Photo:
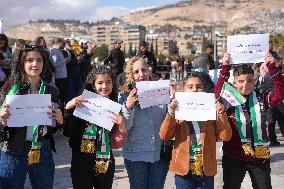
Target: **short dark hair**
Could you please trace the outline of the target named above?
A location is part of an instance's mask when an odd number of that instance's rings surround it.
[[[259,62],[261,63],[255,63],[254,66],[254,70],[256,68],[260,68],[263,63],[264,62]]]
[[[141,41],[139,45],[140,46],[142,46],[147,47],[148,45],[149,44],[145,41]]]
[[[250,74],[254,75],[254,71],[252,67],[249,65],[245,64],[241,64],[237,66],[236,66],[234,70],[233,71],[233,76],[235,77],[239,76],[243,74]]]
[[[183,85],[185,85],[185,83],[186,83],[188,79],[193,78],[199,78],[202,82],[202,79],[200,73],[201,72],[197,72],[191,71],[193,72],[188,72],[186,75],[186,76],[183,81]],[[203,86],[203,81],[202,84]]]
[[[17,39],[16,42],[17,47],[19,45],[25,45],[25,43],[26,43],[24,39]]]

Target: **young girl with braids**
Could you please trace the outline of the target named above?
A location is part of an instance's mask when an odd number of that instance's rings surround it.
[[[72,149],[71,174],[74,189],[92,189],[93,187],[97,189],[111,189],[113,181],[115,168],[115,161],[111,149],[116,149],[121,147],[126,136],[126,132],[124,119],[121,115],[113,114],[112,118],[115,125],[110,132],[99,126],[73,116],[74,107],[82,107],[86,101],[81,96],[77,96],[66,104],[65,122],[66,121],[63,131],[65,136],[70,137],[69,144]],[[95,68],[89,73],[84,85],[84,89],[94,92],[113,101],[117,101],[117,95],[116,84],[112,70],[102,65],[101,67]],[[90,133],[93,133],[93,137],[89,137]]]
[[[0,103],[1,105],[0,116],[1,121],[0,126],[0,138],[1,142],[0,159],[0,188],[11,189],[19,189],[24,187],[26,176],[28,173],[33,189],[52,189],[54,177],[55,167],[52,154],[52,150],[55,150],[55,144],[52,135],[56,128],[46,126],[42,125],[30,127],[17,127],[9,128],[6,121],[10,118],[9,107],[5,102],[5,98],[7,94],[23,95],[28,94],[51,94],[51,102],[58,103],[58,90],[54,87],[49,85],[41,79],[45,77],[47,62],[47,58],[45,55],[44,49],[36,46],[26,46],[19,54],[18,60],[12,74],[2,88]],[[61,111],[56,108],[51,108],[50,118],[55,119],[58,124],[63,125],[63,117]]]
[[[168,106],[168,112],[165,119],[162,124],[160,131],[160,137],[165,140],[175,139],[174,148],[172,151],[172,158],[169,169],[175,174],[175,181],[176,189],[214,189],[214,176],[217,172],[216,149],[216,142],[218,138],[226,141],[230,140],[232,133],[228,122],[228,118],[225,111],[225,107],[219,102],[216,103],[217,115],[217,121],[205,121],[203,122],[179,120],[175,119],[175,110],[177,105],[177,101],[174,98]],[[192,73],[185,81],[183,89],[184,92],[203,92],[204,90],[201,77],[198,73]]]

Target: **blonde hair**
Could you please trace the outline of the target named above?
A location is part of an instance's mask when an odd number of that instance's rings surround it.
[[[145,59],[144,59],[141,57],[135,56],[130,59],[129,60],[126,65],[125,69],[124,73],[125,72],[126,81],[124,85],[123,85],[118,89],[122,92],[128,92],[128,86],[134,82],[133,75],[133,67],[134,63],[139,61],[143,62],[148,70],[149,72],[149,68],[148,64]],[[151,73],[149,76],[150,80],[152,80]]]

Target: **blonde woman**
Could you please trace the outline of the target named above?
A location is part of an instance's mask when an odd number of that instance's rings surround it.
[[[162,142],[159,136],[159,131],[166,114],[166,106],[157,106],[141,109],[138,104],[137,91],[133,84],[136,82],[151,80],[151,77],[148,65],[144,59],[135,56],[128,61],[125,71],[126,75],[126,81],[125,85],[121,87],[121,92],[119,101],[123,106],[123,114],[125,118],[126,126],[128,132],[128,136],[123,147],[123,155],[125,164],[128,174],[131,189],[146,189],[150,188],[161,189],[163,188],[168,169],[168,162],[164,162],[160,160],[160,151]]]

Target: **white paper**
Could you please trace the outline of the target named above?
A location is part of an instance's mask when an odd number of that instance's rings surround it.
[[[6,102],[9,106],[9,112],[11,115],[7,122],[8,127],[22,127],[26,126],[43,125],[52,125],[52,119],[49,118],[47,112],[51,112],[51,110],[47,107],[52,105],[51,100],[51,95],[49,94],[28,94],[26,95],[7,95],[6,98]]]
[[[121,109],[121,105],[107,98],[101,96],[95,93],[85,90],[84,90],[82,94],[83,99],[89,101],[86,103],[84,103],[84,107],[80,108],[76,107],[76,108],[73,113],[73,115],[89,122],[93,124],[95,124],[106,129],[110,131],[112,128],[114,124],[112,121],[111,117],[112,113],[119,114],[119,113]]]
[[[179,120],[194,121],[199,121],[216,120],[215,96],[213,93],[195,92],[176,92],[175,95],[175,99],[176,99],[178,103],[175,113],[175,118]]]
[[[216,84],[218,80],[221,69],[215,69],[213,70],[209,70],[209,75],[213,82]],[[233,83],[234,78],[233,75],[233,70],[230,70],[230,76],[228,80],[228,82]]]
[[[137,95],[138,93],[138,98],[139,104],[142,109],[145,108],[157,105],[164,104],[169,104],[170,100],[169,88],[170,80],[159,80],[157,81],[141,81],[136,83],[136,87],[138,90]]]
[[[227,50],[231,55],[232,60],[231,64],[248,63],[255,63],[264,62],[264,59],[265,55],[269,50],[269,34],[251,34],[249,35],[242,35],[228,36],[227,39]]]

